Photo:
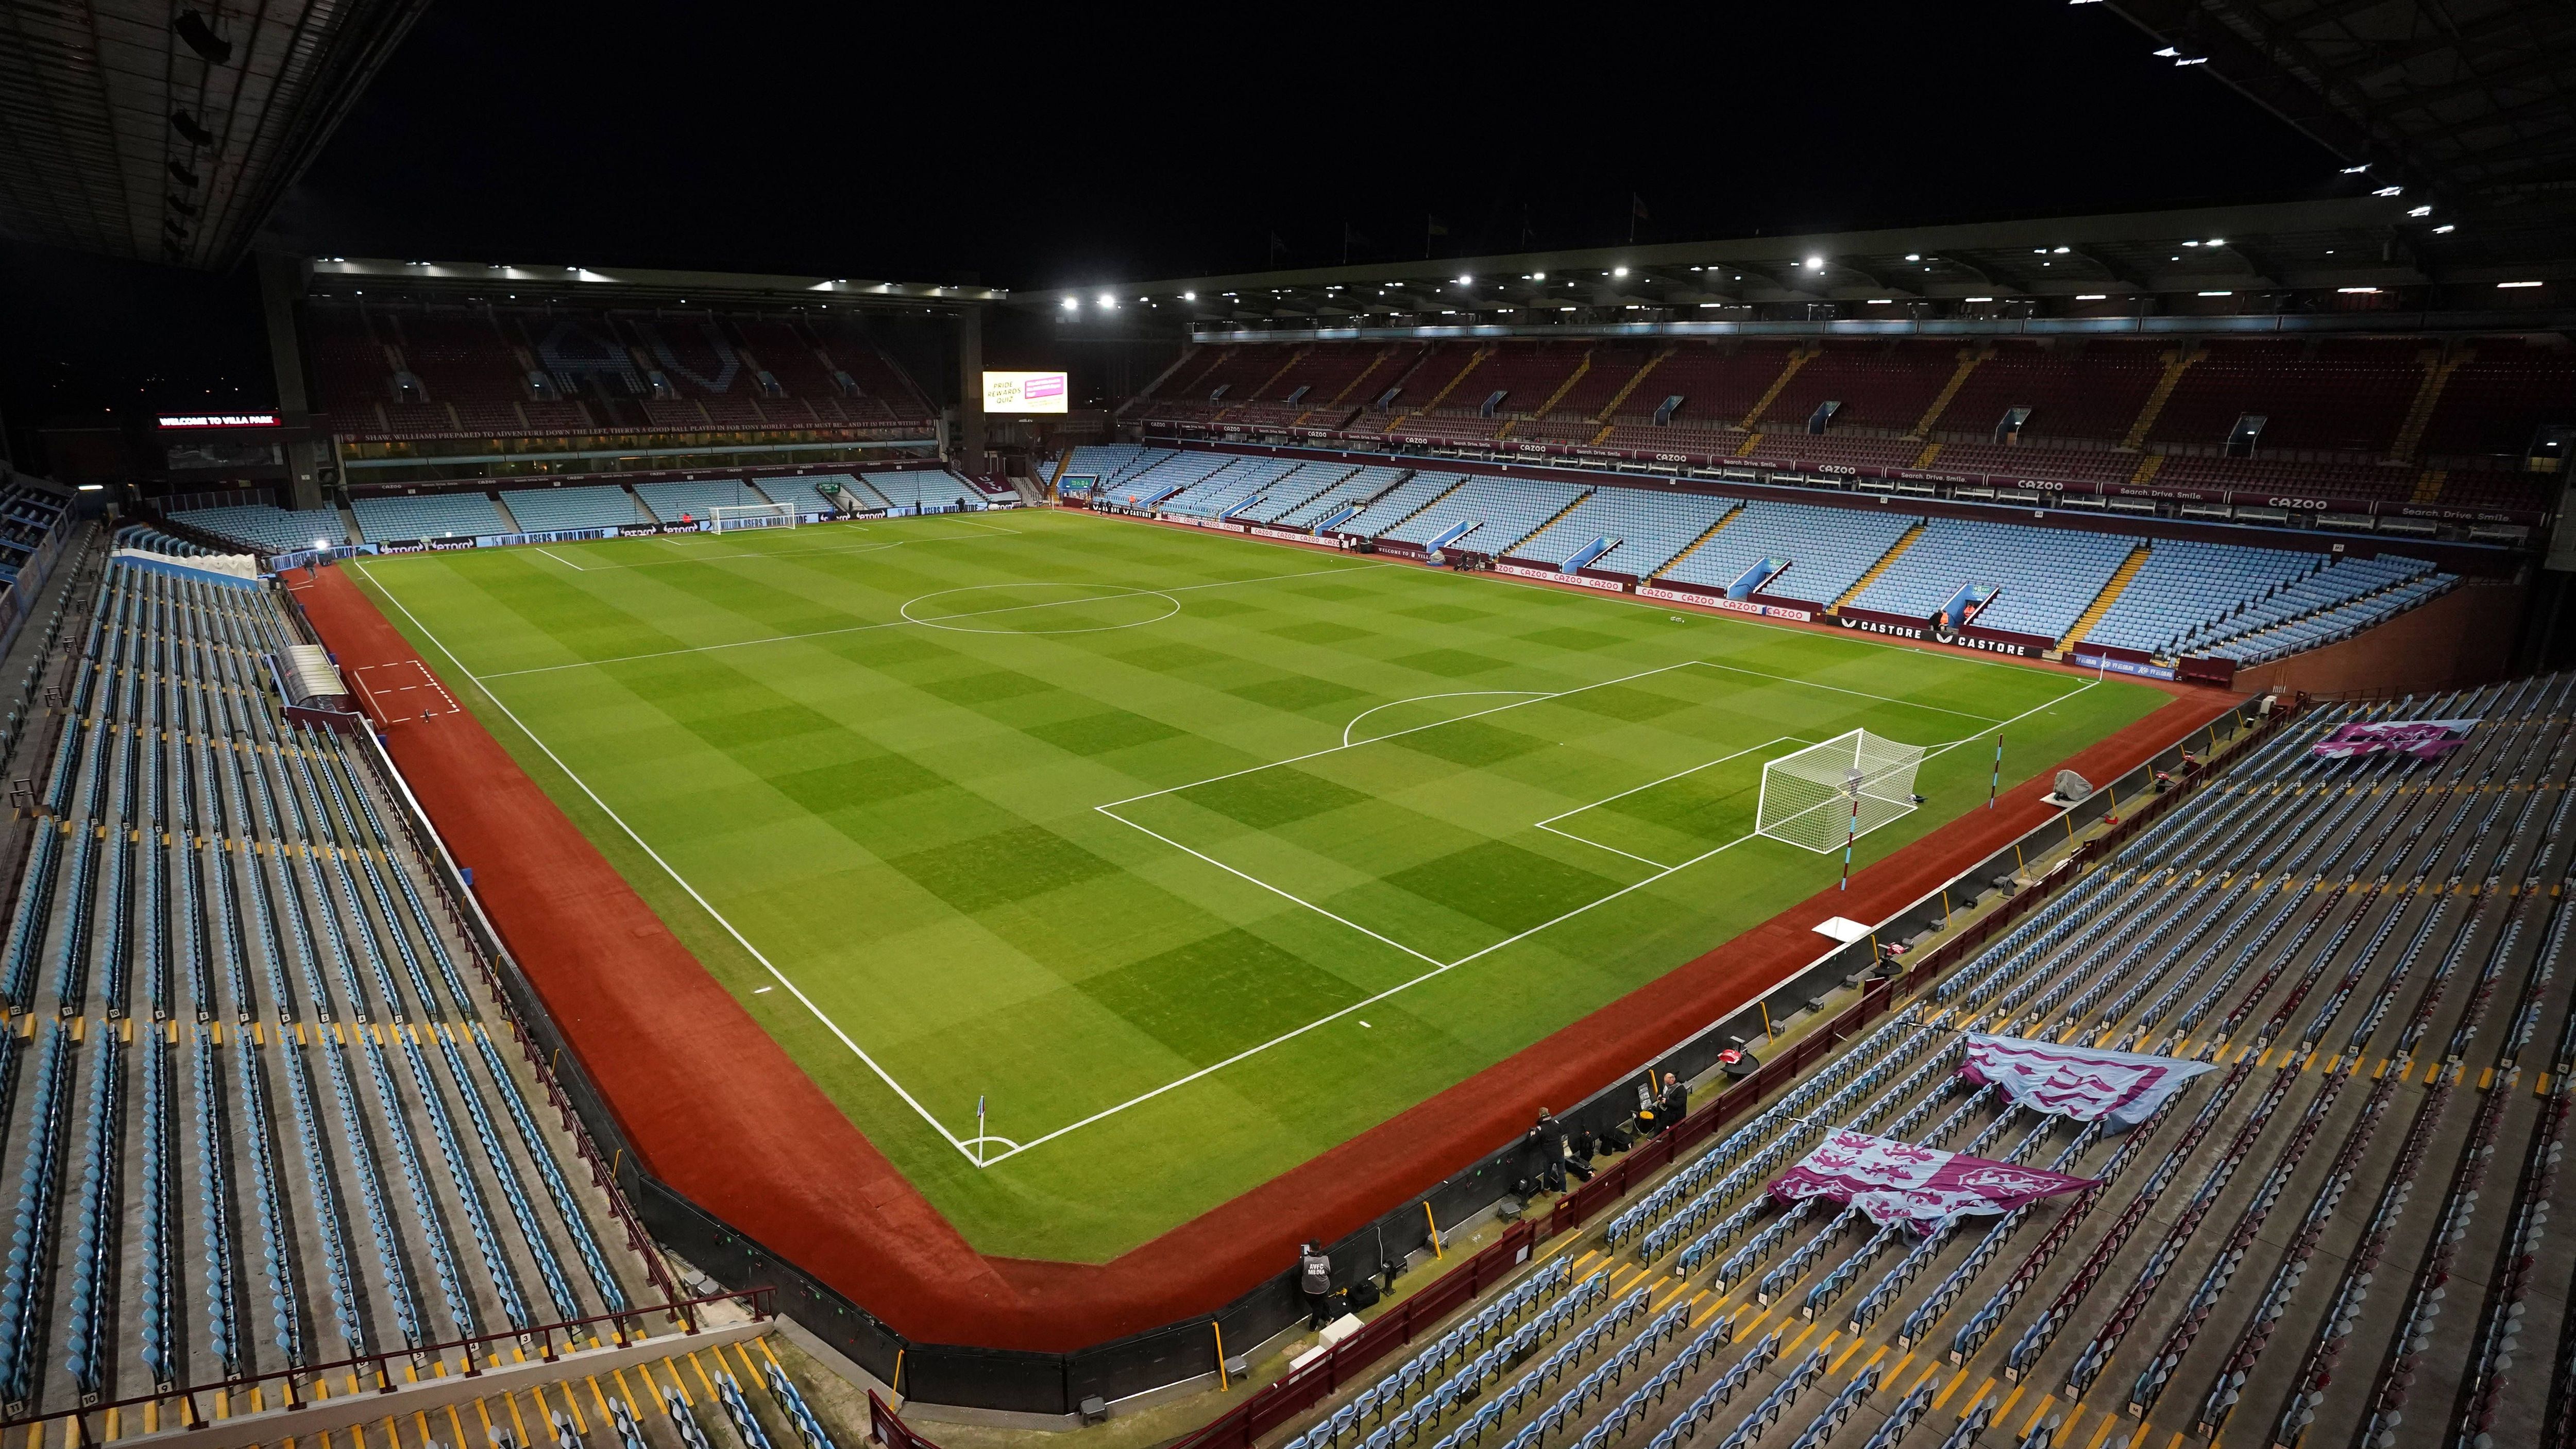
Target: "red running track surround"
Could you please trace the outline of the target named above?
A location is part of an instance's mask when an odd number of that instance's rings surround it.
[[[1810,924],[1829,914],[1881,920],[2048,818],[2045,775],[1860,872],[1847,895],[1829,889],[1448,1090],[1102,1266],[987,1256],[974,1250],[703,968],[592,844],[469,711],[405,723],[390,732],[390,752],[456,860],[476,869],[477,897],[652,1172],[693,1201],[833,1287],[915,1341],[1065,1352],[1217,1309],[1284,1269],[1302,1239],[1338,1240],[1514,1138],[1540,1105],[1574,1102],[1702,1024],[1721,1019],[1820,954]],[[336,564],[296,596],[345,669],[412,663],[420,657]],[[2175,696],[2173,702],[2065,762],[2093,779],[2115,778],[2234,706],[2234,694],[2142,680]]]

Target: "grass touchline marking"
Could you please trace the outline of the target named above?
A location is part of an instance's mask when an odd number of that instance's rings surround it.
[[[586,566],[554,553],[551,549],[541,546],[536,546],[535,551],[555,560],[577,571],[590,571]]]
[[[358,561],[358,571],[400,609],[411,622],[464,675],[481,687],[483,694],[605,814],[753,958],[950,1145],[972,1161],[973,1153],[747,938],[625,820],[497,695],[389,588],[376,579],[366,562]]]
[[[684,655],[833,636],[906,626],[937,627],[937,622],[902,618],[874,623],[591,660],[494,672],[487,675],[468,675],[477,681],[570,670]],[[1102,602],[1137,595],[1180,592],[1261,583],[1396,566],[1389,562],[1179,586],[1164,590],[1131,589],[1089,598],[1020,605],[948,615],[947,620]],[[1054,586],[1034,581],[1024,587]],[[1085,586],[1114,588],[1122,586],[1103,584]]]

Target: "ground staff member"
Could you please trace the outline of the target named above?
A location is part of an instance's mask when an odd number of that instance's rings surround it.
[[[1331,1294],[1331,1261],[1318,1242],[1308,1241],[1301,1250],[1300,1265],[1300,1288],[1309,1306],[1310,1327],[1321,1330],[1329,1321],[1327,1304]]]

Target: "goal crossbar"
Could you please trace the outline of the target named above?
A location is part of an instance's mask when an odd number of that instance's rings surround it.
[[[797,511],[792,503],[720,505],[709,508],[709,517],[717,533],[748,528],[793,527],[798,523]]]

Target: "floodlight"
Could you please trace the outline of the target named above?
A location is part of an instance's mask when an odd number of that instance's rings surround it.
[[[1196,295],[1194,291],[1190,291],[1183,294],[1183,300],[1188,301],[1196,301]]]
[[[2232,291],[2224,290],[2204,290],[2196,294],[2201,297],[2224,297],[2232,295]]]
[[[2401,195],[2403,190],[2401,186],[2392,185],[2375,189],[2371,194],[2375,196],[2390,197]]]
[[[1810,256],[1805,263],[1811,269],[1821,270],[1825,264],[1825,259],[1820,256]]]
[[[1069,311],[1078,310],[1080,303],[1078,298],[1068,296],[1061,301],[1063,309]]]
[[[1628,273],[1628,268],[1621,266],[1613,269],[1612,275],[1615,277],[1625,277]]]
[[[1464,286],[1472,284],[1473,280],[1471,276],[1462,275],[1455,279],[1456,284]]]
[[[1532,280],[1545,281],[1547,275],[1544,271],[1532,273]]]
[[[2370,163],[2366,162],[2358,165],[2341,168],[2341,174],[2352,175],[2366,173],[2370,168]]]
[[[2082,301],[2094,301],[2107,300],[2107,294],[2078,294],[2075,300]]]
[[[1969,303],[1992,303],[1995,299],[1990,296],[1971,296],[1963,300]]]
[[[2342,294],[2373,295],[2379,293],[2381,289],[2371,286],[2347,286],[2336,289]]]
[[[2504,281],[2497,284],[2499,289],[2512,289],[2533,288],[2542,286],[2544,282],[2537,280]]]
[[[2428,204],[2410,208],[2407,214],[2411,217],[2419,218],[2427,216],[2431,213],[2432,207]]]
[[[2452,224],[2444,224],[2433,229],[2433,234],[2438,235],[2448,234],[2456,230],[2456,226]]]

